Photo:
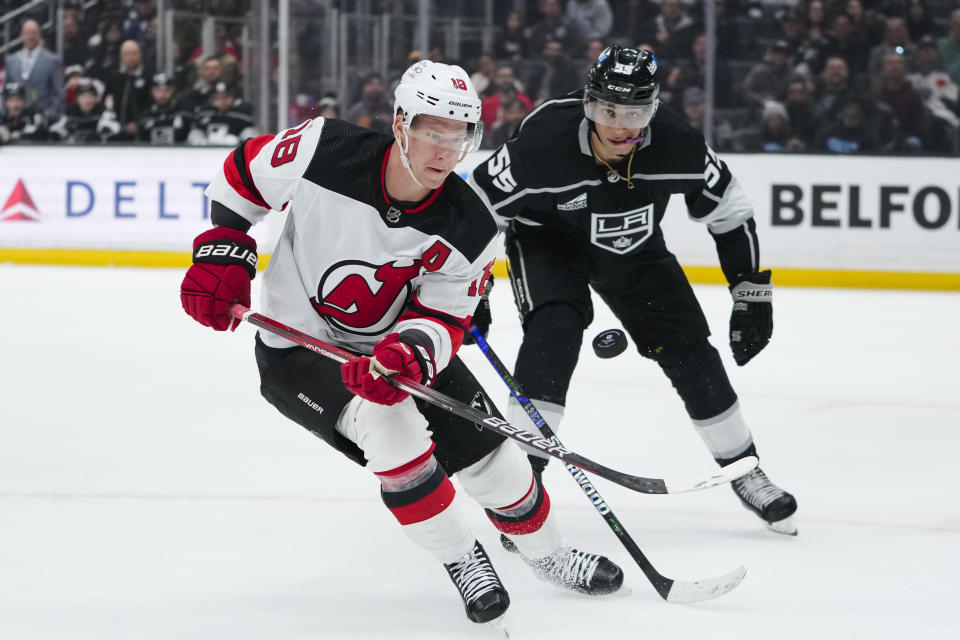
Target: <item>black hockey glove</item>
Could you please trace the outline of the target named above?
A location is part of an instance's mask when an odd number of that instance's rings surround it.
[[[730,287],[734,303],[730,323],[730,346],[737,365],[744,366],[768,344],[773,328],[771,270],[766,270],[756,273],[748,274]]]
[[[481,297],[477,308],[471,320],[471,326],[476,327],[485,339],[488,334],[490,326],[492,322],[492,316],[490,306],[489,296],[494,284],[494,277],[491,273],[485,287],[485,291]],[[463,343],[469,345],[475,343],[472,334],[468,332],[465,336]]]

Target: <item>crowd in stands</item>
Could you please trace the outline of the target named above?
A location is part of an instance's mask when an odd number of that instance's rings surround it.
[[[489,50],[461,51],[462,60],[447,59],[439,45],[392,62],[388,74],[358,72],[346,95],[315,98],[302,93],[290,108],[291,121],[317,116],[338,117],[388,133],[392,122],[392,90],[404,68],[420,57],[465,66],[483,100],[484,146],[491,149],[508,139],[521,119],[545,99],[581,88],[586,72],[606,45],[614,43],[653,50],[659,61],[663,103],[683,114],[694,127],[703,128],[708,102],[713,107],[712,145],[720,151],[924,154],[958,155],[960,120],[960,11],[952,0],[716,0],[716,59],[712,100],[704,92],[707,50],[702,0],[527,0],[526,11],[515,10],[512,0],[493,0],[496,33]],[[182,55],[172,76],[155,75],[150,67],[156,38],[155,2],[126,0],[105,3],[94,17],[74,8],[64,16],[64,51],[49,52],[35,26],[24,23],[24,49],[6,58],[4,94],[4,123],[16,112],[22,137],[204,143],[228,142],[252,133],[252,111],[236,94],[244,75],[242,61],[225,30],[219,29],[214,53]],[[369,0],[374,9],[391,10],[387,0]],[[0,136],[15,135],[8,125],[1,125]],[[357,3],[342,0],[339,7],[346,12]],[[111,6],[122,6],[123,16],[108,13]],[[159,121],[165,133],[152,134]],[[470,5],[451,1],[446,7]]]
[[[233,144],[257,134],[253,110],[240,96],[242,74],[240,55],[224,28],[216,29],[213,52],[205,52],[198,45],[178,56],[174,73],[156,72],[157,3],[144,0],[121,1],[101,1],[84,10],[79,3],[65,3],[62,20],[62,52],[51,51],[52,34],[43,34],[38,17],[28,14],[20,25],[21,48],[7,53],[3,61],[0,112],[0,144],[22,140],[73,143],[134,142],[161,144]],[[207,3],[180,2],[184,9],[203,10]]]

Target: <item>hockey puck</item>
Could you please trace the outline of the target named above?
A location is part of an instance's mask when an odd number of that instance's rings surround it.
[[[624,332],[619,329],[611,329],[600,332],[593,340],[592,344],[595,354],[600,358],[612,358],[619,355],[625,351],[627,347],[627,340]]]

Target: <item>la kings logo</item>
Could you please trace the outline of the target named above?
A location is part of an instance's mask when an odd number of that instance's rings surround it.
[[[653,203],[643,207],[622,213],[593,213],[591,224],[591,241],[594,245],[617,254],[625,254],[644,243],[652,235],[653,225]]]

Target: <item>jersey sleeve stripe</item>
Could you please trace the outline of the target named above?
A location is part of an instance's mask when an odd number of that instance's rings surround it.
[[[235,149],[224,162],[224,173],[230,186],[241,196],[252,203],[267,209],[272,208],[266,202],[254,183],[250,171],[250,162],[259,153],[262,148],[272,140],[274,136],[264,135],[246,141]]]

